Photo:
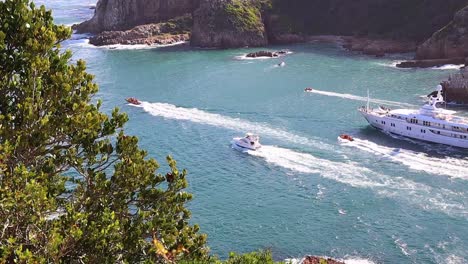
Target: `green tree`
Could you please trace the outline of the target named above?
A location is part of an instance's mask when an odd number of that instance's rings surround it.
[[[159,166],[155,159],[147,159],[147,152],[138,148],[138,138],[124,134],[123,127],[128,118],[116,108],[110,116],[100,112],[101,102],[90,103],[98,88],[92,76],[85,72],[85,62],[71,63],[72,52],[60,50],[60,43],[70,37],[70,28],[53,24],[52,14],[42,6],[38,8],[28,0],[0,0],[0,263],[13,261],[41,263],[50,262],[114,263],[119,262],[133,263],[142,261],[160,263],[183,259],[204,259],[207,255],[206,236],[199,233],[199,226],[189,224],[190,212],[184,206],[193,196],[183,191],[187,187],[186,172],[177,170],[175,161],[168,157],[171,172],[163,175],[155,173]]]

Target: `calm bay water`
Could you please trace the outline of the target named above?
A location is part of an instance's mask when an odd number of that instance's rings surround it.
[[[406,58],[412,54],[378,59],[345,51],[334,45],[316,43],[269,48],[291,50],[291,54],[279,60],[243,60],[238,57],[254,49],[218,50],[198,50],[182,46],[150,49],[111,49],[91,47],[81,35],[63,45],[74,51],[74,59],[84,59],[100,86],[98,98],[103,100],[104,110],[108,111],[117,106],[130,115],[127,132],[139,136],[142,147],[161,162],[161,172],[167,169],[164,156],[170,154],[177,160],[180,168],[188,168],[190,190],[196,197],[189,206],[193,213],[193,222],[201,225],[203,231],[209,235],[209,245],[215,254],[226,256],[229,251],[246,252],[262,248],[271,248],[276,258],[298,257],[307,254],[323,255],[364,262],[385,263],[468,263],[468,157],[466,151],[444,146],[390,137],[369,127],[357,111],[369,89],[372,98],[385,100],[393,107],[412,105],[416,108],[424,102],[421,96],[433,91],[434,87],[456,69],[397,69],[392,66],[395,60]],[[93,11],[88,8],[96,1],[42,1],[53,10],[58,23],[71,24],[91,17]],[[264,148],[257,153],[241,153],[231,148],[230,140],[249,131],[260,134]],[[357,141],[348,145],[339,145],[336,138],[340,133],[350,133]],[[123,100],[131,95],[144,101],[142,107],[131,107]],[[304,93],[304,87],[314,87],[323,93]],[[286,62],[286,67],[274,66],[282,60]]]

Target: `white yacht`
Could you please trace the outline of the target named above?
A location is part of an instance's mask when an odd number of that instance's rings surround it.
[[[369,101],[366,107],[361,107],[359,110],[372,127],[377,129],[399,135],[416,139],[443,144],[464,148],[468,148],[468,120],[454,115],[456,112],[437,107],[445,102],[441,93],[442,89],[440,85],[437,88],[437,95],[430,98],[430,101],[418,110],[406,109],[399,109],[393,110],[382,107],[375,109],[369,108]]]
[[[247,133],[245,137],[241,138],[234,138],[232,143],[233,143],[234,146],[244,149],[251,150],[256,150],[260,148],[261,147],[260,140],[259,136],[251,133]]]

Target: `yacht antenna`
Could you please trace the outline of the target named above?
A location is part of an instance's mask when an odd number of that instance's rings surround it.
[[[369,112],[369,104],[370,100],[369,89],[367,89],[367,101],[366,112]]]

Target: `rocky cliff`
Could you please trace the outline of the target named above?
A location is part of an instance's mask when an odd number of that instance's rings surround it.
[[[448,25],[436,32],[426,41],[417,48],[416,59],[429,59],[452,58],[463,58],[468,56],[468,6],[467,6],[456,13],[453,20]]]
[[[199,0],[99,0],[96,6],[95,13],[92,19],[75,26],[78,33],[97,33],[105,31],[127,30],[139,25],[160,22],[192,12],[199,6]]]
[[[263,46],[268,43],[267,36],[261,14],[259,1],[255,0],[202,0],[199,8],[193,13],[194,23],[192,31],[191,44],[195,46],[204,47],[215,47],[228,48],[250,46]]]
[[[102,43],[114,43],[124,39],[129,43],[136,42],[132,39],[138,39],[138,43],[145,42],[144,37],[153,38],[156,26],[148,26],[127,30],[139,25],[164,22],[169,19],[189,13],[193,14],[193,26],[191,26],[191,43],[193,46],[227,48],[249,46],[262,46],[268,44],[300,42],[307,41],[311,35],[337,35],[352,36],[353,40],[347,43],[350,49],[358,50],[379,56],[389,52],[415,51],[416,43],[424,43],[418,48],[417,59],[435,59],[466,55],[468,39],[468,12],[465,8],[454,15],[457,11],[468,5],[468,0],[314,0],[99,0],[92,19],[76,26],[78,32],[98,33],[104,31],[123,31],[119,33],[106,33],[100,39]]]
[[[315,35],[349,35],[422,41],[428,38],[436,31],[448,24],[452,18],[454,13],[468,4],[468,0],[356,0],[352,1],[346,0],[272,0],[272,18],[267,28],[271,34],[272,39],[281,34],[288,33]]]

